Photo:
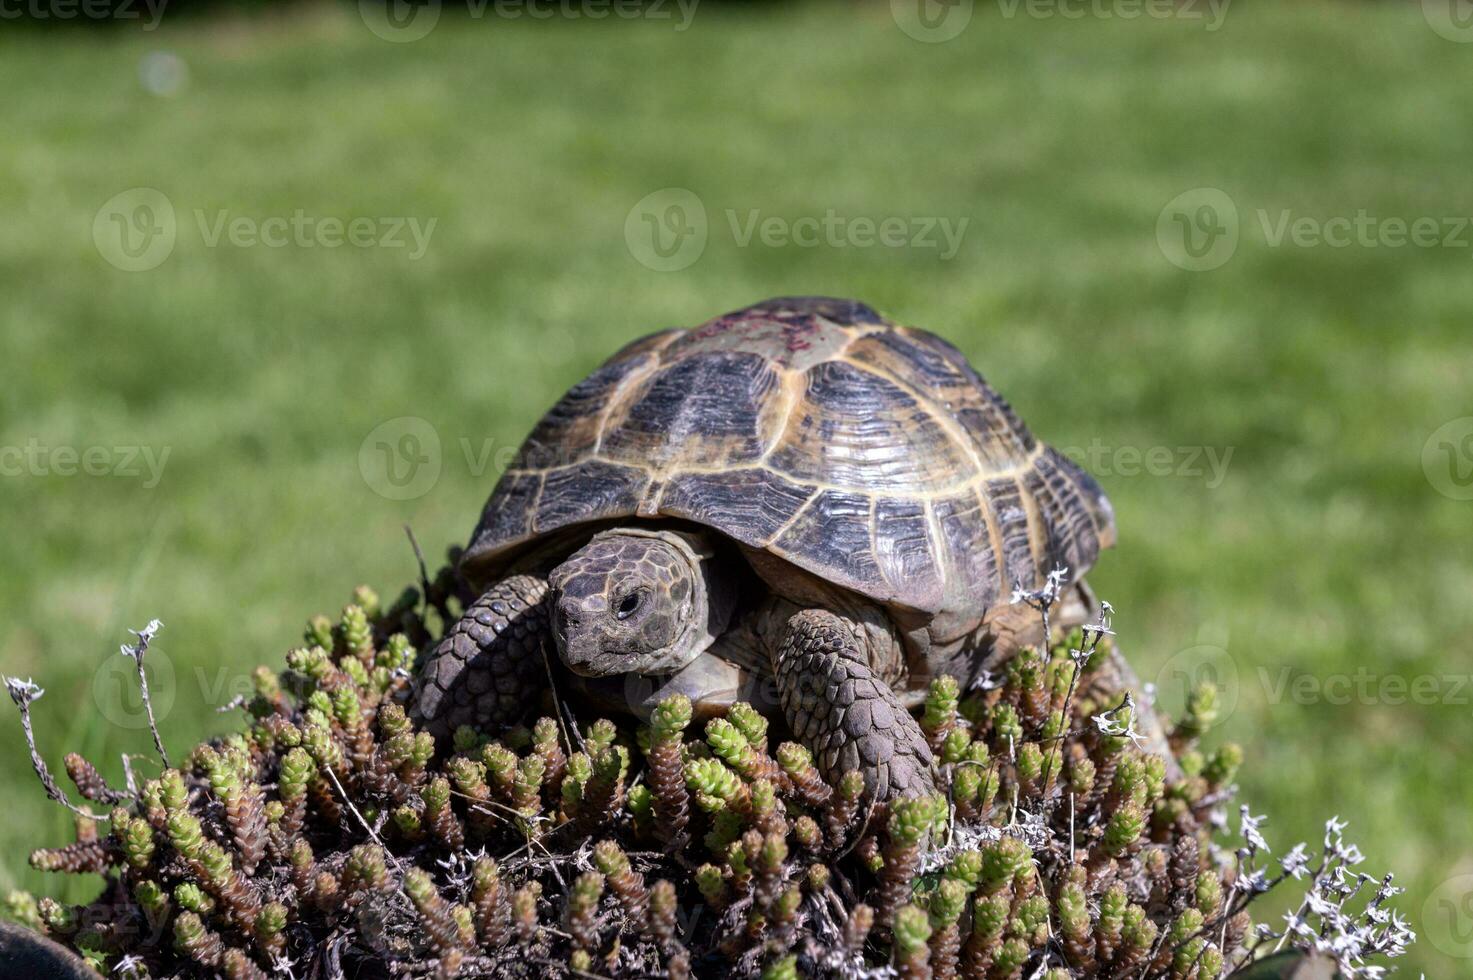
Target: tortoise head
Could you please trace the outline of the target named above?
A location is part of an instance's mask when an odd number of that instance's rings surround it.
[[[683,534],[623,529],[599,534],[550,573],[553,631],[562,662],[577,675],[596,677],[629,673],[670,674],[691,662],[710,642],[707,587],[702,558]]]

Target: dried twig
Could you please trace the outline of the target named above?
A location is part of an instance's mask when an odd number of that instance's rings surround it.
[[[157,725],[151,701],[146,672],[144,668],[144,660],[152,639],[162,627],[162,622],[154,618],[140,631],[130,631],[137,637],[137,641],[133,646],[123,645],[120,649],[123,654],[133,659],[136,665],[141,689],[141,695],[155,747],[163,764],[167,768],[172,766],[163,744]]]
[[[430,581],[428,576],[427,567],[423,553],[411,526],[406,523],[403,527],[408,538],[417,561],[421,586],[421,615],[427,613],[430,593]]]
[[[29,679],[23,681],[15,677],[5,677],[4,682],[10,696],[18,707],[32,765],[45,790],[48,797],[74,813],[89,819],[97,820],[102,818],[88,810],[72,804],[66,795],[56,783],[37,748],[30,715],[30,705],[44,695],[45,691]]]

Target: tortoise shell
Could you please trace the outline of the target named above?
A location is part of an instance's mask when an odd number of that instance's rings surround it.
[[[877,602],[926,614],[979,617],[1020,586],[1034,588],[1058,565],[1077,580],[1114,539],[1112,510],[1100,487],[1086,472],[1033,437],[1006,403],[950,344],[925,331],[893,324],[862,303],[808,297],[769,300],[689,329],[671,329],[631,343],[567,393],[537,425],[492,493],[461,564],[472,581],[486,582],[542,538],[578,525],[618,520],[663,518],[694,522]]]

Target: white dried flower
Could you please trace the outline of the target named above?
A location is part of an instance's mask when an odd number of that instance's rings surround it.
[[[11,698],[17,705],[28,705],[44,696],[45,691],[30,679],[22,680],[17,677],[5,677],[4,682]]]
[[[1062,566],[1057,566],[1046,575],[1044,585],[1040,589],[1031,590],[1023,588],[1021,583],[1016,584],[1010,599],[1011,604],[1023,603],[1041,611],[1050,608],[1058,601],[1068,580],[1068,570]]]
[[[1307,845],[1301,841],[1280,861],[1283,872],[1298,880],[1303,878],[1307,872],[1310,861],[1307,851]]]
[[[1233,884],[1233,888],[1248,894],[1260,894],[1269,890],[1269,885],[1265,873],[1262,869],[1239,875]]]
[[[1240,806],[1241,834],[1252,852],[1273,853],[1260,832],[1260,828],[1266,820],[1266,816],[1252,816],[1247,805]]]
[[[1145,739],[1134,727],[1136,715],[1134,696],[1127,690],[1120,706],[1114,709],[1092,716],[1092,721],[1101,734],[1113,737],[1127,737],[1139,747]]]
[[[157,619],[151,619],[142,630],[128,630],[137,637],[137,642],[132,645],[125,644],[120,646],[120,653],[138,662],[146,653],[149,645],[163,624]]]

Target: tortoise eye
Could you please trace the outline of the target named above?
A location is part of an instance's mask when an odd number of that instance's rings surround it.
[[[642,593],[638,592],[633,592],[626,596],[619,604],[616,611],[617,620],[624,620],[634,613],[639,607],[642,600]]]

